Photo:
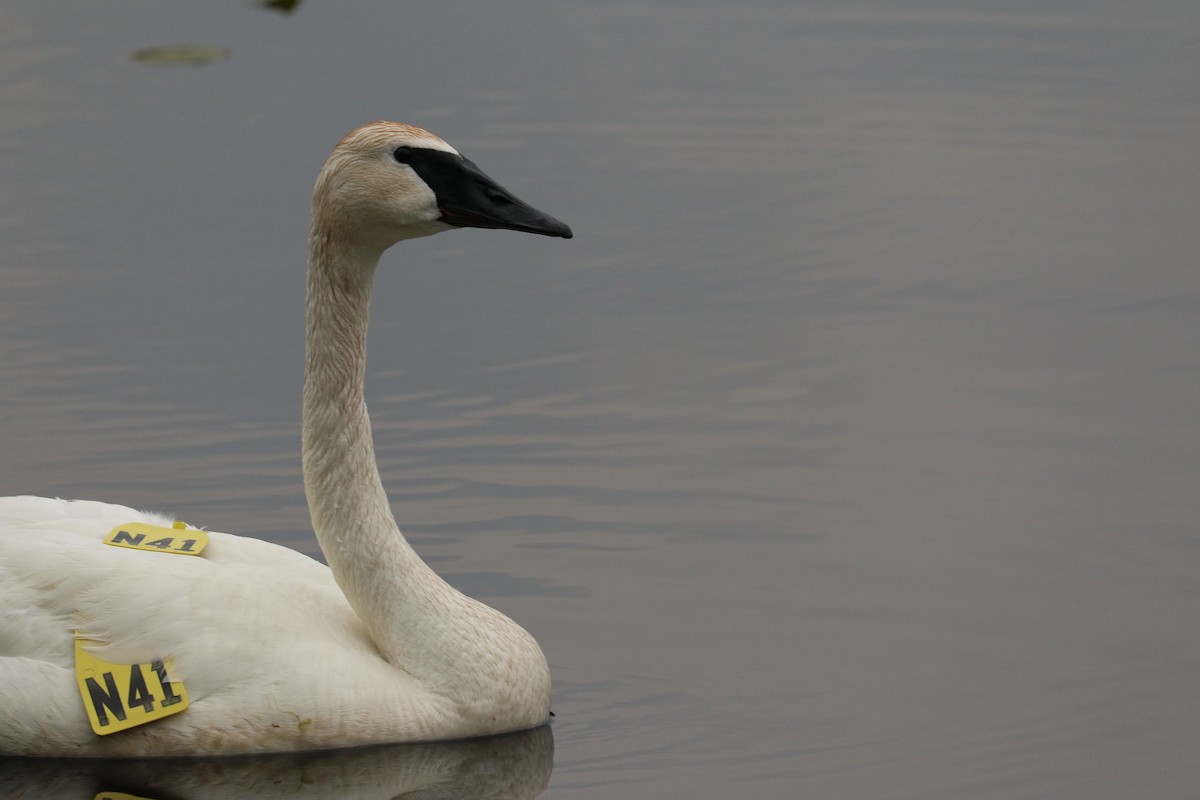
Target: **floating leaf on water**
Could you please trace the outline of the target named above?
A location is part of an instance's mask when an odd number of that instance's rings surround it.
[[[204,64],[226,59],[230,54],[229,48],[207,45],[176,45],[145,48],[135,52],[132,57],[135,61],[164,64]]]
[[[264,8],[280,12],[284,14],[290,14],[301,4],[302,0],[260,0],[259,5]]]

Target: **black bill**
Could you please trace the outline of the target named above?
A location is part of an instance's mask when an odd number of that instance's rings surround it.
[[[402,148],[396,152],[396,159],[409,165],[435,193],[442,221],[455,226],[513,230],[571,239],[573,234],[569,226],[525,203],[489,177],[471,161],[455,154],[429,148]]]

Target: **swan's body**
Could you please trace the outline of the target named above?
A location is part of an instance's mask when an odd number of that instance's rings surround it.
[[[570,238],[568,227],[518,201],[431,133],[395,123],[372,123],[351,133],[335,148],[316,182],[310,245],[303,459],[306,490],[316,535],[331,568],[290,550],[261,541],[216,532],[199,558],[106,546],[101,540],[114,527],[137,521],[170,527],[169,519],[109,504],[28,497],[0,498],[0,754],[67,756],[168,756],[280,751],[479,736],[543,724],[549,714],[550,680],[546,660],[532,636],[502,614],[455,591],[426,566],[399,533],[376,468],[363,392],[368,301],[375,267],[382,252],[397,241],[464,226],[507,228]],[[190,703],[184,712],[101,738],[89,726],[74,673],[76,636],[99,658],[122,665],[170,658]]]

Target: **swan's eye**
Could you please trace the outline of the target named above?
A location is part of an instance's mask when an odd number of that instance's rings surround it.
[[[412,156],[412,148],[408,146],[398,146],[393,152],[393,157],[396,162],[404,164],[410,163]]]

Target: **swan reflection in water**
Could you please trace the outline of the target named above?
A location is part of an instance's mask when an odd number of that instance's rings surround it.
[[[551,727],[546,725],[526,731],[463,741],[396,745],[319,752],[219,758],[121,760],[0,758],[0,796],[6,800],[88,800],[136,798],[151,800],[222,797],[232,800],[272,800],[276,798],[359,800],[371,799],[452,797],[473,800],[514,800],[537,797],[547,788],[553,765],[554,745]]]

